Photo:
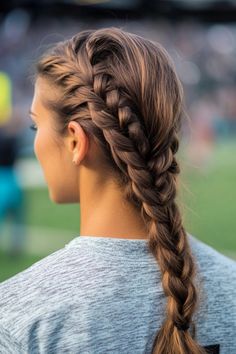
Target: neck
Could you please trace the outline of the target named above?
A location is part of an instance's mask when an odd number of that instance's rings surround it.
[[[141,213],[137,210],[129,203],[125,201],[122,192],[112,183],[100,184],[98,189],[97,184],[93,184],[94,188],[91,188],[91,183],[87,189],[85,185],[81,186],[80,191],[80,234],[85,236],[108,237],[131,239],[147,239],[147,231],[144,222],[141,217]]]

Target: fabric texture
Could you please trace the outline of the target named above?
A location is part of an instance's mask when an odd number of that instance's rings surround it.
[[[0,283],[0,354],[39,354],[57,354],[61,353],[78,354],[102,354],[106,353],[123,354],[150,354],[156,333],[160,328],[165,316],[166,297],[163,292],[160,269],[156,260],[149,250],[146,240],[85,236],[78,236],[62,248],[42,259],[23,271]],[[212,349],[212,353],[236,354],[236,262],[188,233],[189,241],[198,269],[196,280],[200,298],[200,305],[194,316],[196,327],[196,338],[201,345]]]

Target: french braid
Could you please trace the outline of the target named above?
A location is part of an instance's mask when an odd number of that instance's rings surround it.
[[[179,146],[178,133],[181,126],[183,90],[170,58],[164,48],[159,44],[114,27],[95,30],[85,30],[75,35],[71,39],[59,43],[44,54],[37,64],[37,74],[47,79],[62,92],[61,99],[56,102],[46,102],[49,108],[54,110],[57,114],[61,135],[65,134],[69,121],[76,119],[86,132],[92,138],[101,146],[108,165],[116,174],[117,181],[124,191],[124,197],[139,210],[147,228],[148,242],[150,250],[157,260],[161,271],[163,289],[167,299],[165,319],[155,338],[152,350],[152,354],[203,354],[207,352],[195,340],[196,331],[193,316],[198,304],[198,298],[194,278],[196,274],[196,265],[188,243],[187,235],[182,223],[180,212],[175,200],[177,192],[177,177],[181,170],[175,156]],[[192,333],[187,330],[190,326]]]

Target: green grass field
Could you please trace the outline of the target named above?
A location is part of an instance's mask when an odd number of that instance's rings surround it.
[[[236,143],[231,141],[227,143],[218,143],[211,159],[204,170],[190,164],[184,157],[184,153],[180,151],[179,160],[182,167],[182,171],[178,201],[182,212],[184,225],[187,231],[199,239],[213,247],[231,258],[236,259],[236,162],[235,154],[236,150]],[[7,256],[5,251],[0,250],[0,282],[21,271],[45,256],[62,247],[72,239],[79,235],[80,225],[80,210],[78,204],[64,205],[57,205],[50,201],[47,189],[31,189],[25,191],[26,219],[26,224],[30,232],[28,236],[33,253],[28,252],[19,258],[13,259]]]
[[[236,167],[236,142],[228,142],[227,144],[223,143],[217,145],[212,158],[209,162],[205,171],[198,171],[198,169],[192,169],[186,168],[183,174],[182,183],[189,191],[187,193],[183,187],[181,195],[184,206],[184,213],[185,227],[189,232],[194,234],[199,239],[215,248],[221,252],[231,257],[236,259]]]

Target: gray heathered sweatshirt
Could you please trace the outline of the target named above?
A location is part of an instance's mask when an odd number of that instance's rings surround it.
[[[62,248],[37,262],[25,270],[0,283],[0,354],[7,354],[57,354],[61,353],[76,354],[149,354],[156,334],[164,320],[166,299],[162,287],[160,270],[156,260],[149,251],[146,240],[85,236],[78,236]],[[191,248],[198,268],[197,285],[200,290],[201,304],[195,316],[197,335],[196,339],[212,353],[229,354],[236,354],[236,262],[217,251],[188,233]]]

